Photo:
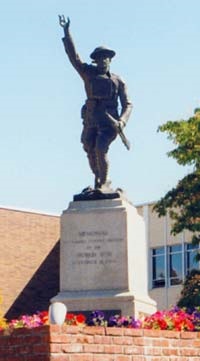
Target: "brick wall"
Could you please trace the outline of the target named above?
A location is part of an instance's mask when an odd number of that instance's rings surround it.
[[[30,330],[24,329],[15,330],[11,336],[0,336],[0,361],[98,361],[200,361],[200,333],[196,332],[154,331],[156,330],[137,330],[125,328],[82,327],[72,326],[62,326],[53,325]]]
[[[0,336],[0,361],[50,361],[50,357],[49,328],[47,327],[39,327],[41,328],[29,329],[31,330],[25,329],[17,329],[9,336]]]
[[[30,313],[47,308],[49,304],[49,299],[57,294],[59,287],[59,249],[60,227],[60,217],[29,212],[0,208],[0,277],[1,281],[0,286],[0,293],[3,297],[3,303],[1,306],[1,310],[6,317],[10,318],[18,316],[22,313]]]

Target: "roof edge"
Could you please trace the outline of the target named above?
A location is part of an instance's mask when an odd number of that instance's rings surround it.
[[[28,213],[41,215],[46,216],[56,217],[60,217],[60,214],[54,214],[50,212],[46,212],[38,210],[32,209],[26,209],[21,207],[7,206],[1,206],[0,204],[0,211],[1,209],[4,210],[8,210],[16,212]]]

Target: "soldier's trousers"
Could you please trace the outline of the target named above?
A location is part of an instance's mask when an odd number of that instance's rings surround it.
[[[81,142],[83,143],[83,147],[87,154],[91,170],[95,175],[95,186],[101,186],[106,183],[108,172],[108,164],[107,153],[110,145],[112,141],[116,138],[117,134],[116,130],[111,126],[102,127],[94,126],[84,126],[81,138]]]

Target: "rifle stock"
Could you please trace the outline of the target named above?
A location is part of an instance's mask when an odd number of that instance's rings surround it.
[[[123,143],[127,149],[128,150],[130,150],[130,143],[129,141],[126,137],[123,131],[119,126],[118,122],[112,115],[107,112],[106,111],[106,115],[107,115],[109,119],[115,127]]]

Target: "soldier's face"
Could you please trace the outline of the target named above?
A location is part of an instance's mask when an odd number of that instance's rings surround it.
[[[108,57],[104,55],[99,55],[97,59],[95,61],[97,65],[97,70],[98,68],[99,73],[104,74],[105,74],[109,71],[110,67],[111,59]]]

